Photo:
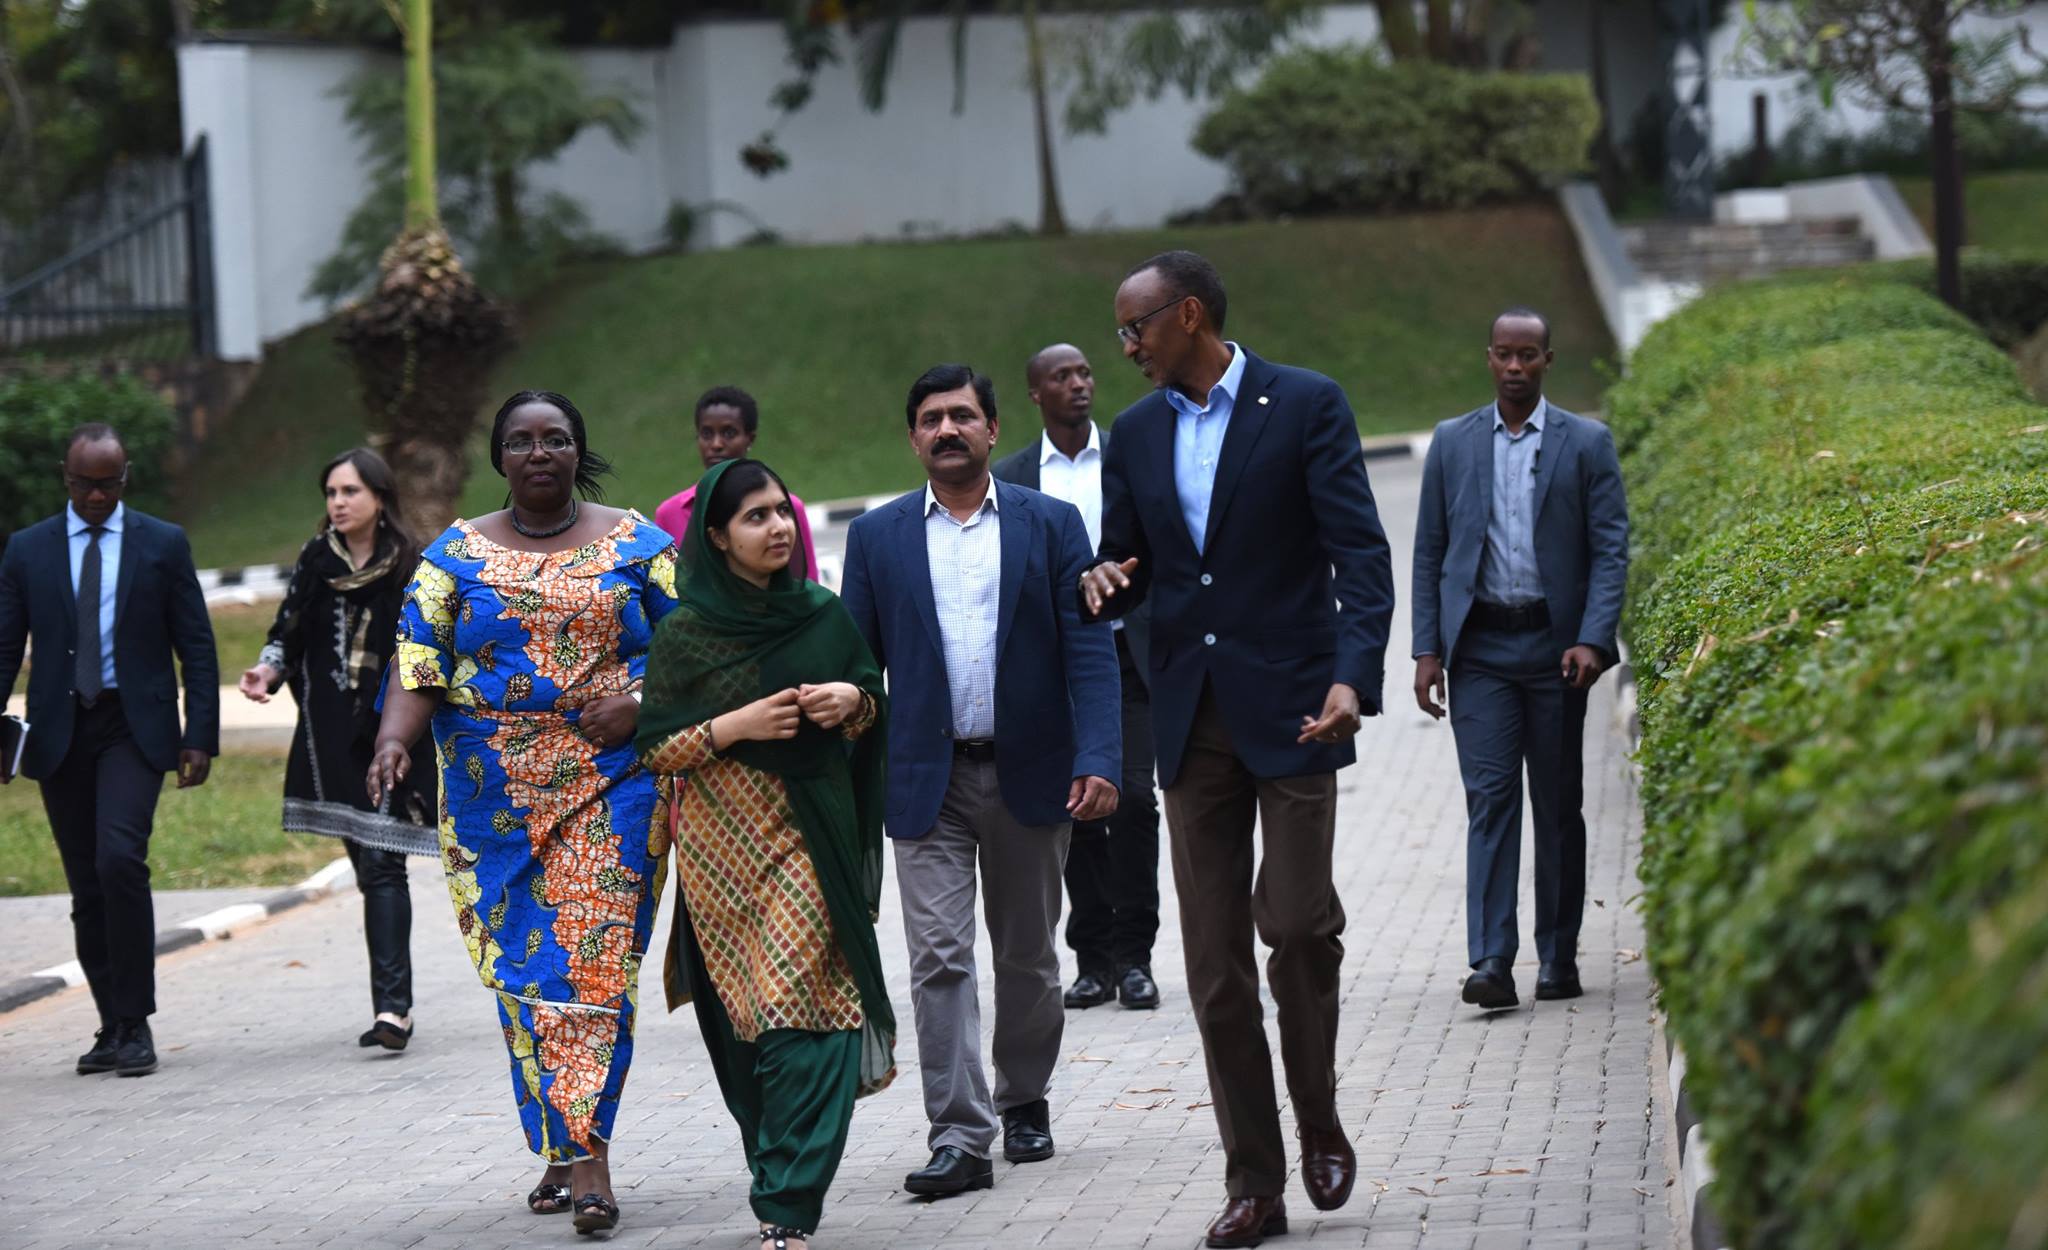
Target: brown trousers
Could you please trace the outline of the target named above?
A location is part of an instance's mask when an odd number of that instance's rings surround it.
[[[1238,757],[1211,691],[1205,688],[1196,710],[1180,776],[1164,793],[1190,994],[1205,1051],[1210,1089],[1226,1155],[1226,1189],[1231,1197],[1276,1197],[1284,1192],[1289,1157],[1281,1133],[1252,933],[1272,948],[1266,971],[1276,1007],[1288,1089],[1298,1124],[1335,1130],[1335,1053],[1344,912],[1333,883],[1332,862],[1336,789],[1334,772],[1268,780],[1253,776]],[[1263,855],[1254,876],[1253,837],[1255,816],[1263,835]]]

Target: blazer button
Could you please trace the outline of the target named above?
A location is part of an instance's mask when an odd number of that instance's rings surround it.
[[[1210,633],[1204,635],[1203,642],[1207,645],[1212,646],[1216,644],[1216,635]]]
[[[1200,584],[1204,586],[1212,585],[1213,577],[1207,573],[1203,573],[1200,577]]]

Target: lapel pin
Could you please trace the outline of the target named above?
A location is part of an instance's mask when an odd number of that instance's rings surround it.
[[[1269,397],[1261,394],[1257,402],[1261,405],[1265,405],[1269,404]]]

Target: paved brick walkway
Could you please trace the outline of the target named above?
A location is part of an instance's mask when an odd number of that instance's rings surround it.
[[[493,1008],[466,965],[437,874],[415,873],[418,1033],[412,1050],[391,1058],[354,1048],[369,1013],[357,896],[310,905],[236,938],[165,959],[160,966],[162,1072],[142,1080],[73,1076],[69,1063],[92,1032],[90,1002],[77,990],[0,1018],[0,1101],[14,1158],[0,1244],[8,1247],[286,1245],[447,1248],[573,1243],[567,1220],[529,1216],[519,1200],[539,1173],[521,1145]],[[1402,703],[1410,670],[1398,660],[1388,675],[1395,708],[1361,737],[1362,764],[1341,776],[1339,883],[1349,915],[1341,1037],[1341,1109],[1358,1147],[1362,1179],[1347,1209],[1320,1216],[1296,1188],[1288,1197],[1295,1232],[1269,1245],[1481,1247],[1671,1246],[1673,1238],[1662,1120],[1653,1097],[1649,985],[1633,913],[1634,804],[1605,682],[1589,722],[1588,801],[1594,848],[1582,961],[1589,996],[1572,1005],[1532,1003],[1533,963],[1518,969],[1526,1007],[1487,1019],[1462,1006],[1462,807],[1449,732]],[[899,1084],[861,1106],[818,1247],[1192,1247],[1222,1198],[1222,1163],[1185,987],[1169,875],[1164,875],[1167,914],[1155,967],[1167,1000],[1154,1014],[1107,1008],[1072,1014],[1053,1099],[1058,1158],[1016,1169],[1000,1161],[993,1191],[929,1204],[901,1193],[900,1177],[925,1158],[913,1036],[904,1036]],[[642,1019],[638,1061],[619,1120],[615,1177],[626,1214],[616,1245],[752,1248],[744,1171],[689,1011],[666,1017],[655,1007]],[[1373,469],[1398,552],[1406,552],[1418,472],[1405,462]],[[905,984],[900,919],[892,905],[882,920],[882,947],[893,984]],[[1406,570],[1394,653],[1405,656]]]

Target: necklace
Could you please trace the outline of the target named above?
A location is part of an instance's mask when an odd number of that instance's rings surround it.
[[[560,524],[545,530],[528,529],[520,520],[516,508],[508,508],[507,512],[512,526],[519,534],[532,539],[545,539],[560,535],[574,526],[578,519],[578,501],[572,497],[567,518]]]

